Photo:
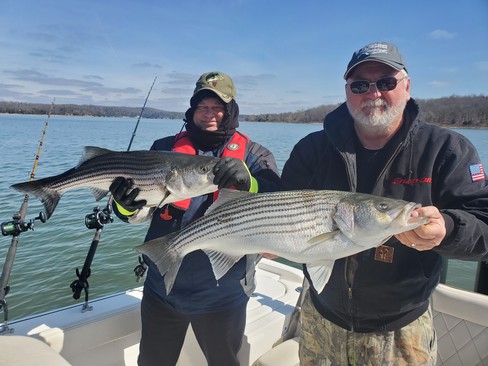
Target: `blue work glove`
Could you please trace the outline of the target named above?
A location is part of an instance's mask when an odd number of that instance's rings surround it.
[[[215,165],[213,171],[215,176],[213,182],[219,189],[233,187],[239,190],[246,191],[250,191],[252,177],[247,167],[243,161],[235,158],[223,158]]]
[[[109,188],[109,189],[112,194],[115,203],[119,212],[120,213],[127,216],[134,214],[137,210],[142,208],[147,203],[146,200],[140,200],[136,201],[136,198],[140,191],[140,188],[133,188],[133,182],[131,178],[127,179],[123,177],[117,177],[112,183]]]

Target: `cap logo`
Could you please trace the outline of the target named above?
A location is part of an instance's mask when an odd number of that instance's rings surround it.
[[[374,61],[382,63],[398,71],[406,68],[403,58],[395,46],[386,42],[375,42],[367,45],[354,52],[352,57],[348,64],[346,71],[344,75],[344,79],[348,78],[354,68],[361,63],[369,61]]]
[[[239,144],[235,143],[231,143],[227,146],[227,150],[228,149],[232,151],[238,150],[239,148]]]
[[[387,54],[388,52],[388,45],[386,44],[378,43],[374,43],[362,48],[359,52],[358,56],[364,55],[381,54]]]
[[[210,73],[210,74],[206,76],[206,82],[211,83],[215,88],[219,80],[224,80],[224,78],[221,74],[217,73]]]

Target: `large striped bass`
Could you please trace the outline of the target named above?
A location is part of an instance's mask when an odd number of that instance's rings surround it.
[[[196,250],[203,250],[209,258],[216,280],[220,279],[243,255],[255,253],[270,253],[294,262],[306,264],[314,287],[321,292],[328,280],[335,260],[381,245],[393,235],[413,229],[428,222],[428,217],[411,217],[412,210],[421,206],[416,203],[364,194],[340,191],[324,191],[305,190],[255,194],[229,190],[222,190],[219,197],[203,216],[179,231],[147,242],[135,248],[149,257],[157,266],[164,279],[167,294],[171,291],[181,263],[185,255]]]
[[[173,152],[151,151],[140,151],[118,152],[96,147],[85,147],[81,161],[77,166],[59,175],[12,185],[11,187],[19,191],[34,195],[42,200],[48,218],[51,216],[60,199],[65,192],[72,189],[84,187],[89,187],[98,201],[108,194],[110,185],[115,178],[119,177],[132,178],[135,188],[139,188],[138,200],[147,200],[146,207],[160,206],[169,203],[210,193],[215,191],[219,188],[213,184],[213,168],[220,158],[205,156],[197,156]]]

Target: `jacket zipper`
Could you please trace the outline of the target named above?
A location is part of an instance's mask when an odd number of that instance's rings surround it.
[[[345,259],[344,274],[344,281],[347,286],[348,306],[347,310],[351,320],[351,331],[354,331],[354,317],[352,307],[352,300],[353,296],[352,283],[349,282],[348,277],[348,273],[350,265],[350,259],[349,257]],[[336,148],[335,148],[339,155],[343,160],[346,170],[348,181],[351,192],[354,185],[353,184],[353,178],[352,180],[353,173],[352,175],[349,168],[349,164],[347,164],[347,160],[343,153]]]
[[[353,300],[353,278],[356,273],[351,273],[351,276],[348,276],[349,271],[356,271],[356,269],[351,268],[351,258],[347,257],[345,262],[344,275],[345,282],[347,286],[348,306],[348,311],[351,321],[351,331],[354,331],[354,318],[352,302]],[[385,174],[387,168],[398,154],[402,147],[403,147],[403,143],[400,143],[386,163],[384,167],[381,171],[375,183],[375,187],[378,186],[378,182],[381,176]],[[348,177],[350,189],[353,187],[352,176],[349,171],[349,167],[347,163],[346,159],[340,151],[339,154],[343,160],[348,173]]]
[[[403,142],[399,144],[391,156],[388,160],[378,176],[375,182],[374,187],[378,187],[378,183],[380,179],[386,172],[388,166],[389,166],[399,153],[403,146]],[[374,194],[374,192],[375,188],[373,188],[373,190],[372,194]]]

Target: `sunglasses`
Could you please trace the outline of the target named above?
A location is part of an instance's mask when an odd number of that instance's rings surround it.
[[[391,75],[390,77],[386,77],[379,79],[375,82],[363,81],[365,80],[359,81],[355,81],[349,84],[350,89],[353,94],[364,94],[369,92],[372,85],[374,84],[379,92],[384,92],[394,90],[399,82],[408,77],[406,76],[402,77],[401,79],[397,79]]]

